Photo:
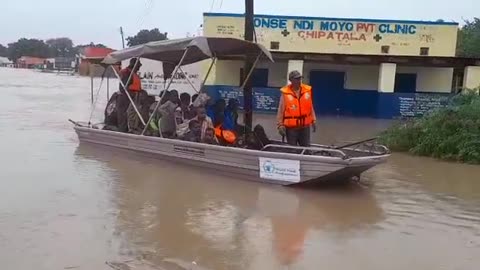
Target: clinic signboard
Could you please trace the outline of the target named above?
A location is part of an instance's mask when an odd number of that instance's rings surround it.
[[[428,56],[454,56],[455,52],[458,27],[458,23],[389,20],[359,19],[321,18],[288,16],[258,15],[254,18],[255,32],[258,41],[273,51],[316,53],[366,54],[419,55],[421,48],[428,48]],[[243,38],[244,26],[244,19],[242,14],[205,13],[204,18],[204,35],[215,37],[230,37]]]

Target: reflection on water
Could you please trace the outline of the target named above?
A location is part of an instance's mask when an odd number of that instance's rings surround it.
[[[294,263],[301,257],[307,234],[311,231],[326,230],[340,237],[346,237],[357,229],[370,226],[383,219],[382,211],[369,191],[361,187],[355,186],[326,190],[301,190],[252,184],[247,182],[230,180],[214,176],[210,173],[200,169],[184,170],[181,165],[144,158],[139,155],[124,151],[106,151],[105,149],[82,144],[76,151],[76,155],[89,159],[95,159],[105,164],[118,173],[118,177],[123,180],[120,187],[115,189],[115,200],[119,203],[118,225],[120,230],[133,239],[155,243],[151,250],[167,246],[166,250],[160,254],[152,254],[147,251],[149,258],[160,260],[171,257],[181,258],[186,261],[203,261],[212,269],[250,269],[253,255],[261,264],[275,257],[279,262]],[[114,159],[121,154],[130,155],[130,160]],[[219,261],[206,259],[212,256],[225,258]],[[157,168],[166,168],[160,171],[165,175],[156,174]],[[150,175],[141,178],[134,175]],[[138,231],[139,223],[143,229]]]
[[[226,178],[206,170],[154,159],[135,153],[79,143],[67,118],[82,120],[89,118],[89,79],[19,70],[0,69],[0,87],[4,97],[0,102],[0,130],[3,165],[0,175],[0,258],[4,269],[109,269],[113,266],[122,269],[411,269],[477,269],[480,248],[480,167],[449,163],[395,153],[388,162],[371,170],[364,175],[364,185],[310,189],[288,188]],[[366,138],[387,127],[390,122],[364,119],[321,118],[314,140],[325,144]],[[257,115],[255,121],[266,125],[266,130],[274,134],[273,115]],[[102,107],[94,113],[94,121],[101,119]],[[106,99],[104,93],[99,101],[104,104]]]

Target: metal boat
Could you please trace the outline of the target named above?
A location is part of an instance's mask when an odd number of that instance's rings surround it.
[[[336,182],[359,178],[363,172],[387,160],[390,154],[389,150],[384,146],[373,143],[369,140],[351,144],[340,147],[313,144],[309,147],[290,146],[278,141],[273,141],[259,150],[252,150],[248,149],[190,142],[179,140],[117,132],[102,129],[93,124],[71,121],[81,143],[90,143],[102,145],[145,153],[156,158],[166,159],[211,169],[213,173],[218,173],[232,175],[238,178],[282,185],[316,184],[322,182]],[[273,61],[270,53],[262,45],[242,40],[230,38],[218,38],[197,37],[186,39],[152,42],[112,53],[104,59],[103,64],[114,65],[120,61],[134,57],[141,57],[161,61],[165,64],[174,65],[173,76],[179,71],[181,65],[188,64],[207,59],[212,59],[212,63],[206,77],[216,59],[224,59],[242,56],[253,53],[258,54],[257,61],[263,54]],[[144,127],[148,126],[151,119],[147,121],[142,120]]]

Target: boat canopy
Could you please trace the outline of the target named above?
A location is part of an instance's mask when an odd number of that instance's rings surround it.
[[[191,38],[176,39],[150,42],[121,50],[110,53],[103,61],[102,64],[112,65],[120,62],[124,60],[136,57],[160,61],[175,65],[178,65],[184,54],[185,50],[189,49],[181,64],[186,65],[215,57],[218,58],[237,57],[252,54],[258,55],[262,53],[273,63],[272,55],[263,45],[239,39],[233,38],[205,37],[193,37]]]

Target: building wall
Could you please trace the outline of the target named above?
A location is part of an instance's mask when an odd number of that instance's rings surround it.
[[[384,93],[378,91],[379,75],[380,66],[353,66],[312,63],[304,63],[303,69],[304,81],[310,83],[310,72],[319,70],[330,71],[345,71],[345,78],[343,89],[337,90],[337,99],[329,101],[325,104],[333,106],[335,110],[328,112],[338,115],[367,117],[384,118],[409,117],[419,116],[440,107],[446,106],[451,95],[453,69],[445,68],[405,67],[400,66],[396,68],[397,73],[417,73],[417,84],[415,93]],[[240,70],[243,65],[243,61],[218,61],[216,67],[212,72],[212,80],[208,82],[206,87],[210,96],[215,99],[221,98],[225,99],[237,98],[243,107],[243,94],[238,88],[239,84]],[[275,63],[259,63],[259,68],[269,67],[268,87],[254,88],[254,107],[256,111],[265,112],[276,112],[280,95],[279,87],[287,84],[288,62],[277,62]],[[314,88],[314,92],[320,90]]]
[[[88,61],[83,61],[79,64],[79,68],[78,73],[81,76],[102,77],[103,73],[104,75],[105,68],[99,65],[89,63]],[[106,77],[115,78],[114,71],[110,68],[108,68],[108,69],[104,76]]]
[[[476,66],[470,66],[465,68],[463,85],[468,89],[476,89],[480,88],[480,67]]]
[[[303,72],[305,79],[303,80],[307,83],[310,83],[310,72],[319,70],[330,71],[341,71],[345,72],[345,81],[344,88],[352,90],[377,90],[378,82],[378,73],[379,69],[378,66],[369,66],[359,65],[355,66],[335,65],[326,64],[310,63],[305,63],[304,66]]]
[[[453,94],[441,93],[385,93],[374,91],[368,91],[348,90],[346,89],[340,92],[341,100],[336,105],[338,109],[329,113],[330,115],[362,117],[384,118],[388,119],[402,117],[413,117],[420,116],[439,108],[446,107]],[[253,89],[253,107],[256,112],[274,113],[277,111],[280,92],[278,88],[259,88],[257,87]],[[227,100],[231,98],[236,98],[240,103],[240,109],[243,109],[243,92],[239,91],[238,87],[215,85],[207,85],[206,89],[209,96],[216,100],[221,98]]]
[[[388,54],[395,55],[420,55],[420,48],[425,47],[429,48],[429,56],[455,56],[458,23],[431,22],[360,19],[325,18],[261,15],[256,15],[254,22],[257,40],[271,50],[287,52],[360,54],[382,54],[382,46],[390,46]],[[204,18],[203,30],[205,36],[214,37],[228,37],[243,38],[244,28],[244,18],[242,14],[205,13]],[[271,42],[278,42],[279,48],[271,47]]]
[[[304,82],[310,83],[310,72],[315,70],[336,71],[341,71],[345,72],[345,83],[344,88],[348,90],[367,90],[378,91],[379,70],[379,66],[369,65],[358,65],[352,66],[324,64],[305,62],[303,70],[304,78]],[[417,81],[416,92],[450,93],[452,88],[453,72],[453,68],[408,67],[402,66],[397,66],[397,73],[412,73],[417,74]],[[218,61],[207,81],[207,85],[220,85],[239,86],[240,78],[240,70],[243,66],[243,61]],[[287,78],[288,62],[278,62],[272,63],[262,62],[256,67],[269,69],[268,87],[281,87],[287,83]]]
[[[211,73],[208,78],[206,84],[209,85],[220,85],[239,86],[240,82],[240,71],[243,67],[244,63],[243,61],[226,61],[218,60],[212,69]],[[280,87],[286,83],[288,64],[287,62],[277,62],[273,63],[267,62],[259,62],[256,68],[267,68],[269,71],[268,85],[271,87]],[[209,63],[205,62],[203,65],[203,75],[208,69]]]
[[[452,91],[452,87],[453,73],[454,69],[452,68],[413,67],[407,67],[397,66],[397,73],[413,73],[417,74],[417,86],[416,91],[419,92],[449,93]]]

